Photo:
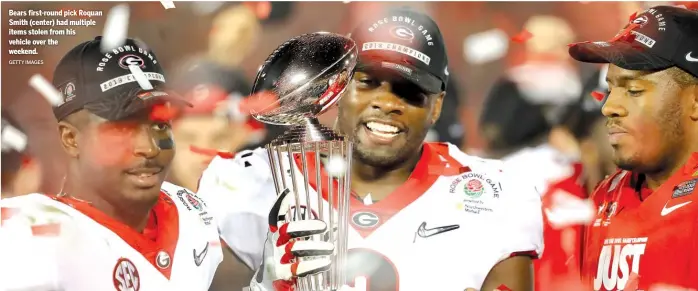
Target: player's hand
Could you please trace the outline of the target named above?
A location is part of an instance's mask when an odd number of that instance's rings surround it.
[[[327,242],[319,241],[301,240],[314,235],[321,235],[327,231],[327,226],[322,220],[306,220],[287,222],[291,203],[290,190],[286,188],[278,197],[269,214],[269,231],[265,245],[263,261],[251,282],[250,291],[288,291],[295,290],[295,282],[297,278],[326,271],[330,266],[330,256],[334,250],[334,244]]]

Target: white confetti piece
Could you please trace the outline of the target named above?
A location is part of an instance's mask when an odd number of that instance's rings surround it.
[[[552,205],[544,209],[546,215],[552,227],[558,229],[574,225],[588,224],[593,220],[596,213],[596,210],[593,203],[587,199],[582,199],[578,197],[561,190],[552,193]]]
[[[493,29],[487,31],[471,35],[465,38],[463,42],[463,51],[465,59],[468,63],[475,64],[482,64],[499,59],[505,56],[509,47],[509,37],[505,32],[499,29]]]
[[[163,5],[165,9],[172,9],[176,8],[173,2],[174,1],[160,1],[162,5]]]
[[[47,80],[43,76],[39,74],[34,74],[29,80],[29,85],[37,91],[54,107],[60,106],[64,102],[62,94]]]
[[[105,53],[126,43],[130,13],[130,7],[126,4],[123,4],[112,7],[108,13],[103,32],[101,43],[101,51]]]
[[[15,151],[22,152],[26,148],[27,144],[27,139],[26,135],[16,128],[8,124],[3,127],[1,135],[2,147],[3,150],[8,149],[14,149]]]
[[[130,64],[129,69],[136,80],[140,86],[143,90],[153,90],[154,88],[138,65],[131,65]]]
[[[338,155],[334,155],[329,158],[327,165],[327,169],[328,173],[331,176],[335,177],[339,177],[343,176],[346,170],[346,163],[343,157]]]

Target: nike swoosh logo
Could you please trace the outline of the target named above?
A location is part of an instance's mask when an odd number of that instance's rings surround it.
[[[210,242],[207,242],[205,247],[197,256],[196,249],[193,250],[194,261],[196,265],[196,266],[200,266],[202,263],[208,251],[209,243]]]
[[[688,52],[690,53],[687,53],[685,57],[687,61],[694,62],[698,62],[698,58],[695,58],[691,56],[692,52]]]
[[[668,203],[668,200],[667,202],[664,206],[661,212],[661,216],[665,216],[678,209],[692,202],[693,201],[690,201],[682,203],[672,206],[668,208],[666,207]]]
[[[416,237],[419,236],[423,238],[427,238],[436,235],[450,231],[458,229],[460,226],[456,224],[457,225],[449,225],[436,227],[428,229],[426,227],[426,222],[423,222],[419,227],[415,235],[414,242],[416,241]]]

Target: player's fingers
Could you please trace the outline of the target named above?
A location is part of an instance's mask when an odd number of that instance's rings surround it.
[[[298,238],[302,238],[310,236],[324,233],[327,229],[327,225],[323,221],[317,220],[303,220],[299,221],[293,221],[285,224],[281,226],[278,230],[278,237],[276,246],[280,246],[287,243],[292,239]]]
[[[276,264],[276,274],[280,279],[285,280],[289,280],[295,277],[302,277],[326,271],[330,268],[331,261],[329,258],[324,257],[322,258],[292,263],[294,264]]]
[[[280,209],[287,209],[290,204],[289,198],[288,194],[290,193],[290,189],[286,188],[280,193],[278,195],[277,199],[274,204],[268,215],[268,221],[271,232],[276,232],[278,229],[278,225],[280,213]]]
[[[334,250],[334,246],[332,243],[321,241],[294,241],[286,246],[286,252],[297,258],[309,257],[322,256],[328,256],[332,254]]]

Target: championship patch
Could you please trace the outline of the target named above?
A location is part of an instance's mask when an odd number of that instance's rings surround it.
[[[494,210],[487,206],[489,200],[499,198],[502,188],[500,182],[489,177],[483,173],[467,172],[454,179],[449,188],[449,193],[454,194],[458,194],[457,199],[458,199],[457,208],[470,213],[478,214],[483,211],[486,212],[491,212]]]
[[[672,198],[677,198],[685,196],[691,194],[694,190],[696,183],[698,180],[698,178],[691,180],[682,182],[675,186],[673,191]]]

